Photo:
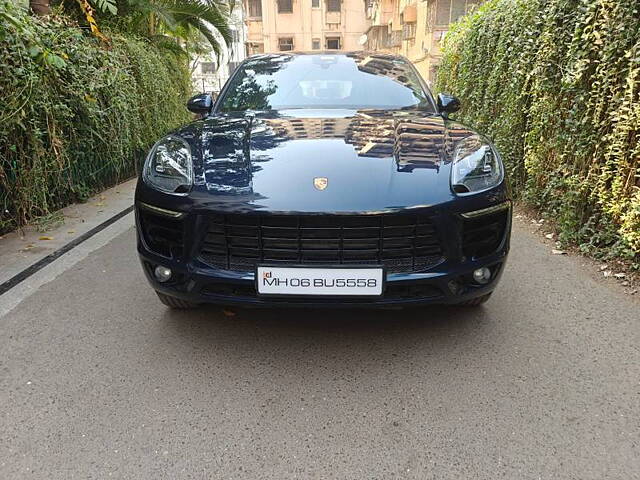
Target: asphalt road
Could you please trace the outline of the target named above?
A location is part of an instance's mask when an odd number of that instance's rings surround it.
[[[167,311],[146,284],[135,255],[133,230],[123,233],[39,289],[0,319],[0,479],[69,479],[82,478],[173,479],[191,478],[356,479],[640,479],[640,302],[593,279],[577,258],[553,256],[537,237],[516,224],[511,257],[502,284],[490,302],[477,310],[438,308],[403,311],[239,311],[231,318],[215,307],[187,313]]]

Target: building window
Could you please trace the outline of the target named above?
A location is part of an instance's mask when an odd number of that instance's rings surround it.
[[[436,25],[448,25],[450,22],[451,0],[438,0],[436,7]]]
[[[262,6],[261,1],[263,0],[248,0],[249,19],[250,18],[257,18],[261,19],[262,17]]]
[[[320,48],[321,43],[320,39],[312,39],[312,49],[315,50],[319,50]]]
[[[277,0],[278,12],[279,13],[292,13],[293,11],[293,0]]]
[[[284,38],[279,38],[278,43],[279,41],[279,50],[282,51],[292,51],[294,47],[293,37],[282,37]]]
[[[466,12],[464,13],[468,13],[476,9],[482,0],[467,0],[466,5]]]
[[[326,7],[328,12],[340,12],[341,10],[341,0],[326,0]]]
[[[415,21],[410,23],[405,23],[401,26],[403,26],[403,40],[414,39],[416,35],[416,25]]]
[[[254,43],[252,42],[247,44],[247,54],[250,55],[264,53],[264,44],[262,43]]]
[[[453,0],[451,8],[451,23],[455,22],[461,17],[465,15],[466,11],[466,0]]]
[[[436,9],[436,25],[441,26],[449,25],[449,24],[454,23],[480,3],[480,0],[437,0]]]
[[[320,0],[312,0],[312,8],[320,8]]]
[[[217,69],[215,63],[213,62],[202,62],[201,65],[201,73],[204,74],[215,74]]]
[[[326,40],[326,49],[329,50],[338,50],[341,48],[340,43],[340,37],[327,37]]]

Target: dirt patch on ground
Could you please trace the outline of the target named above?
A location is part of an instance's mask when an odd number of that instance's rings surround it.
[[[596,280],[631,296],[640,297],[640,272],[632,270],[630,262],[622,259],[615,259],[606,261],[594,259],[584,255],[578,248],[561,244],[557,239],[557,231],[553,222],[541,217],[536,211],[518,203],[514,209],[514,220],[531,232],[539,236],[548,247],[552,255],[570,255],[579,257],[587,273]]]

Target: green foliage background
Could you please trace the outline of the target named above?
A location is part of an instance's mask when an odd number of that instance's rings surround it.
[[[450,92],[461,98],[463,109],[457,118],[492,136],[504,159],[517,194],[526,202],[538,208],[557,223],[562,241],[580,245],[583,250],[603,256],[625,256],[640,265],[640,2],[633,0],[490,0],[475,13],[463,19],[449,32],[445,41],[443,63],[438,73],[437,90]]]
[[[165,133],[190,118],[184,103],[192,90],[185,57],[177,56],[144,40],[109,32],[110,44],[104,44],[63,17],[56,17],[43,21],[29,15],[25,10],[0,0],[0,126],[0,233],[7,231],[134,175],[136,167],[152,144]]]

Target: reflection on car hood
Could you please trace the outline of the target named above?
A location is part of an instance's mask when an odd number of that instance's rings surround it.
[[[200,205],[210,208],[237,208],[308,212],[325,211],[374,211],[431,205],[444,202],[453,197],[449,184],[450,164],[453,148],[456,142],[474,133],[465,127],[437,116],[413,111],[331,111],[290,110],[276,113],[249,115],[226,115],[214,116],[187,126],[179,133],[191,143],[194,156],[195,185],[192,195]]]

